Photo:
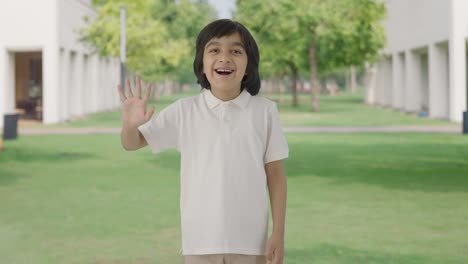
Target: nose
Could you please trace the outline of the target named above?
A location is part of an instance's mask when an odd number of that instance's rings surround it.
[[[230,63],[231,59],[229,55],[230,54],[226,52],[222,52],[220,53],[219,62],[222,63]]]

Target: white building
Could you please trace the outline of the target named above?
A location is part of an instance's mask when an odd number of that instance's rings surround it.
[[[20,112],[22,118],[39,120],[47,124],[60,122],[92,112],[114,109],[120,104],[116,90],[116,86],[119,81],[119,61],[115,58],[103,58],[89,51],[79,40],[78,30],[84,26],[83,16],[87,16],[91,18],[96,17],[96,13],[91,6],[91,0],[7,0],[0,3],[0,127],[3,127],[3,118],[5,114]]]
[[[387,45],[382,54],[382,59],[376,65],[376,72],[367,84],[366,91],[366,103],[389,107],[406,112],[425,112],[431,118],[462,122],[463,113],[467,108],[467,79],[468,4],[468,0],[385,0],[388,15],[384,23],[387,36]]]

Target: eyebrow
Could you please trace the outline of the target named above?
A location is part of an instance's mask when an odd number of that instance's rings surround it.
[[[205,49],[211,46],[221,46],[221,43],[217,41],[209,41],[211,42],[207,42],[209,43],[207,44]],[[236,42],[238,41],[230,43],[230,46],[239,46],[245,50],[245,49],[244,45],[240,42]]]

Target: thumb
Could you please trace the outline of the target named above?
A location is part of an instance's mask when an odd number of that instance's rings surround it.
[[[146,112],[145,117],[145,119],[148,121],[152,116],[154,113],[155,107],[153,106]]]

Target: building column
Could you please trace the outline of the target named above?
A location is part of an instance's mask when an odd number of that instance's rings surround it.
[[[394,93],[393,90],[393,68],[392,57],[389,57],[385,56],[383,62],[384,60],[384,73],[383,80],[384,78],[383,86],[382,101],[384,106],[391,107],[392,105],[392,98]]]
[[[89,69],[90,66],[89,61],[89,55],[85,54],[82,54],[83,58],[82,77],[82,88],[83,108],[83,114],[89,114],[91,111],[91,93],[89,77],[90,72]]]
[[[392,66],[393,72],[393,86],[392,103],[392,107],[396,109],[403,109],[404,103],[405,78],[404,77],[404,55],[399,53],[394,53],[393,56],[393,68]]]
[[[105,77],[104,75],[105,73],[103,69],[104,65],[103,57],[99,57],[98,60],[98,70],[99,74],[98,79],[98,88],[99,94],[98,92],[99,104],[99,111],[103,111],[106,110],[108,98],[105,97],[106,93],[105,88]]]
[[[68,50],[62,48],[60,51],[60,90],[59,97],[60,102],[59,105],[60,121],[66,121],[70,116],[69,90],[71,84],[69,83],[70,75],[69,71],[70,65],[70,54]]]
[[[99,56],[95,54],[89,56],[89,81],[90,93],[90,97],[89,99],[91,104],[91,108],[90,111],[94,113],[94,112],[98,112],[100,109],[99,104],[100,106],[100,102],[99,83]]]
[[[75,101],[75,115],[77,116],[81,116],[84,114],[83,97],[83,54],[82,54],[78,52],[76,53],[75,54],[75,61],[74,70],[73,74],[77,77],[74,78],[74,87],[75,91],[74,93],[75,97],[71,99]]]
[[[4,115],[7,110],[6,111],[7,95],[7,90],[9,86],[7,76],[8,76],[7,69],[12,68],[7,65],[8,63],[8,54],[6,50],[2,47],[0,47],[0,87],[2,87],[2,89],[0,89],[0,127],[3,127],[4,119]]]
[[[77,53],[74,51],[70,51],[70,61],[69,68],[68,72],[69,72],[68,84],[67,89],[69,89],[68,102],[69,102],[70,114],[70,118],[75,118],[78,114],[78,110],[77,112],[78,107],[77,96],[78,92],[77,79],[81,77],[76,75],[77,69],[76,71],[77,65]]]
[[[430,98],[429,91],[429,60],[427,50],[427,48],[425,53],[419,55],[420,61],[420,65],[419,67],[421,79],[420,77],[420,87],[421,99],[420,110],[426,112],[426,115],[429,110],[429,102]]]
[[[405,97],[404,110],[407,112],[417,112],[420,110],[421,102],[421,88],[420,81],[421,79],[419,67],[420,65],[419,56],[413,51],[409,50],[405,52],[406,64],[405,70],[406,70],[405,76],[406,78],[405,89],[406,87],[405,93]]]
[[[365,97],[364,99],[366,104],[374,105],[376,102],[376,94],[377,74],[377,69],[376,65],[372,65],[368,63],[366,63],[365,70]]]
[[[449,83],[448,80],[448,53],[447,48],[443,45],[431,44],[429,47],[429,117],[433,118],[442,119],[449,119],[448,110]]]
[[[3,127],[4,117],[5,114],[14,113],[16,108],[15,90],[15,54],[12,52],[8,52],[5,48],[0,48],[0,127]]]
[[[43,123],[48,124],[56,123],[60,121],[59,111],[60,113],[59,105],[60,101],[59,92],[60,92],[59,85],[59,47],[54,43],[45,47],[43,53],[43,106]]]
[[[468,6],[467,0],[452,0],[450,17],[451,19],[450,23],[449,44],[449,81],[450,85],[449,100],[449,116],[451,121],[461,122],[463,119],[463,111],[466,111],[467,101],[466,53],[466,39],[465,41],[467,19],[465,11]]]
[[[110,59],[105,57],[103,66],[104,74],[103,76],[106,76],[105,80],[104,78],[105,97],[107,98],[106,105],[106,111],[112,110],[112,105],[114,92],[113,94],[111,90],[112,89],[111,85],[112,77],[110,74]]]
[[[385,79],[385,73],[384,58],[382,57],[380,61],[377,64],[377,71],[376,86],[376,90],[375,94],[376,104],[381,106],[385,104],[383,99],[384,95]]]
[[[118,87],[117,86],[120,82],[120,70],[121,72],[120,65],[120,60],[118,59],[114,59],[114,87]],[[120,96],[119,96],[117,92],[115,99],[115,106],[116,108],[120,108],[121,104]],[[153,92],[156,90],[154,86],[152,90]]]

